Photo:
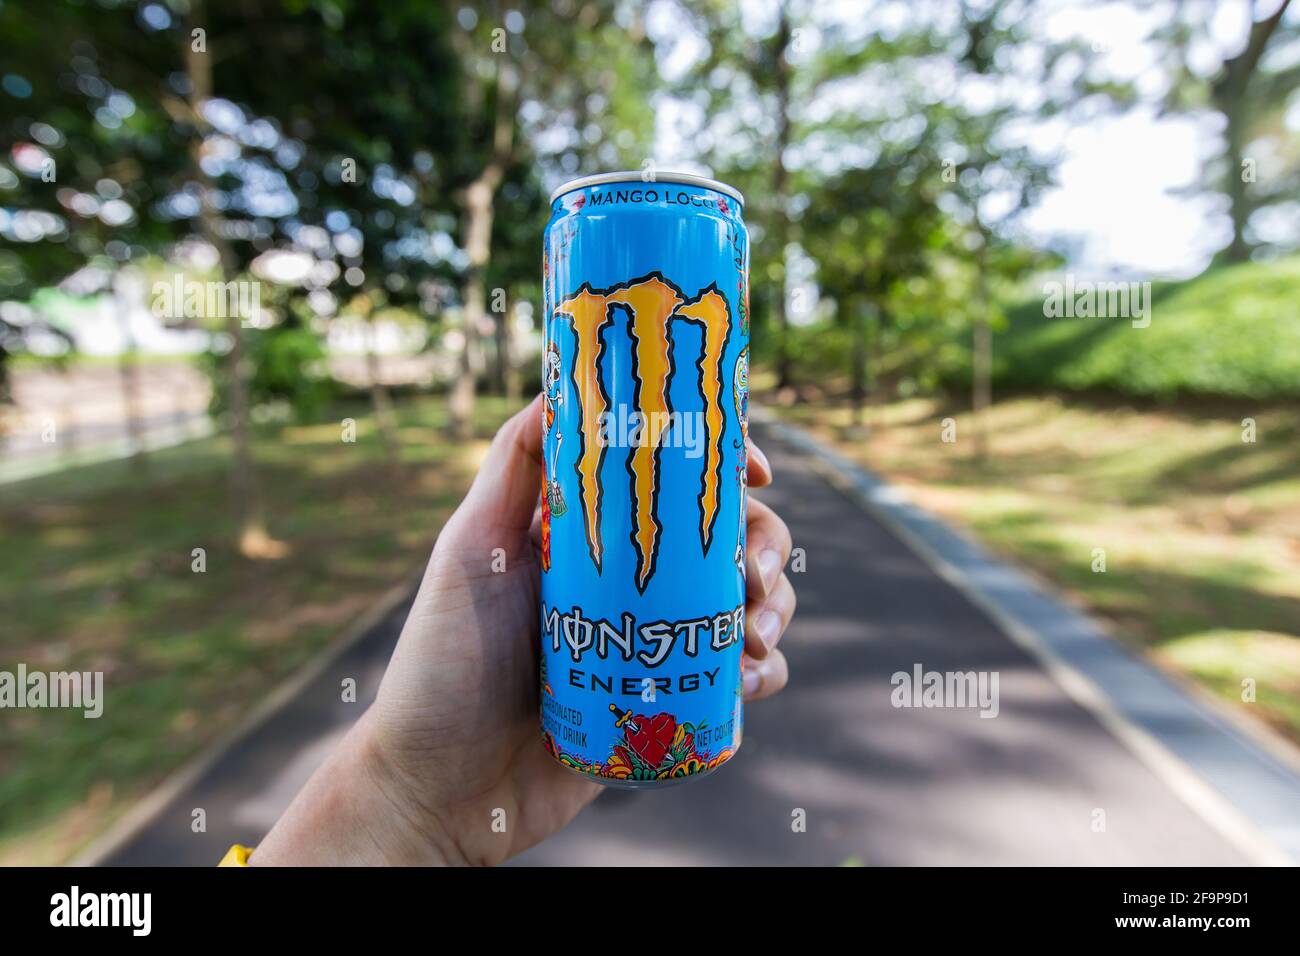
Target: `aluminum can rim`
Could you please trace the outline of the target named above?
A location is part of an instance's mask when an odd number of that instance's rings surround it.
[[[632,182],[677,183],[715,190],[730,196],[743,205],[745,201],[741,192],[736,188],[716,180],[694,174],[659,171],[655,173],[653,180],[643,180],[643,173],[636,171],[618,171],[587,176],[572,180],[555,189],[550,196],[549,202],[553,204],[558,198],[569,193],[595,185],[620,182]]]

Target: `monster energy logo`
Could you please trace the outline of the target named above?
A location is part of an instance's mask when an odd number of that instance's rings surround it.
[[[626,457],[633,504],[631,540],[637,556],[636,584],[643,593],[655,570],[662,529],[657,516],[661,446],[673,419],[668,390],[677,368],[670,331],[673,319],[696,324],[702,328],[702,349],[695,366],[704,407],[704,461],[698,498],[700,513],[699,533],[703,551],[707,556],[719,510],[725,418],[721,405],[722,359],[731,326],[728,303],[714,283],[690,298],[658,272],[604,289],[593,289],[587,284],[558,304],[554,312],[570,323],[577,343],[572,376],[579,402],[579,452],[576,465],[589,553],[599,572],[602,566],[601,514],[603,493],[600,473],[609,442],[602,441],[602,427],[610,404],[602,383],[603,331],[613,324],[616,312],[626,315],[632,348],[633,403],[646,430]]]

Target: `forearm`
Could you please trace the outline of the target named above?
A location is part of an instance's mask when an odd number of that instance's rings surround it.
[[[251,866],[292,866],[445,865],[454,856],[437,836],[437,828],[424,823],[421,815],[403,795],[402,788],[373,745],[370,722],[364,715],[314,774],[249,859]]]

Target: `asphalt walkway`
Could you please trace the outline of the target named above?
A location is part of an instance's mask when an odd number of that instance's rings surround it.
[[[561,834],[517,859],[519,864],[930,864],[1237,865],[1259,860],[1170,780],[1150,758],[1069,694],[1046,668],[883,524],[824,478],[806,450],[756,425],[777,477],[774,487],[755,493],[784,515],[807,559],[806,571],[793,577],[799,596],[799,614],[782,644],[790,662],[791,684],[783,694],[748,710],[744,745],[736,760],[708,779],[650,794],[608,792]],[[284,708],[176,792],[154,820],[106,857],[110,864],[214,864],[232,842],[255,843],[371,698],[399,633],[406,608],[400,606],[296,694]],[[998,673],[998,716],[983,718],[977,708],[896,708],[891,677],[919,665],[926,671]],[[338,689],[344,676],[357,678],[360,704],[340,703]],[[191,832],[192,810],[206,810],[207,832]]]

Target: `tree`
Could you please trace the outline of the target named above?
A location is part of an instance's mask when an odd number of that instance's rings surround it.
[[[772,158],[771,196],[774,210],[770,223],[772,234],[772,244],[777,251],[779,284],[772,299],[774,320],[778,335],[776,363],[779,389],[791,386],[791,360],[789,346],[789,320],[786,312],[787,288],[784,256],[789,234],[789,173],[786,163],[786,154],[790,146],[792,125],[791,108],[791,23],[786,0],[780,0],[777,28],[770,43],[766,47],[765,66],[769,66],[775,103],[774,108],[776,131]]]
[[[171,176],[184,161],[166,150],[167,117],[151,94],[169,56],[141,44],[142,34],[129,9],[86,11],[55,3],[36,12],[16,3],[0,6],[0,33],[7,39],[5,99],[14,119],[0,130],[0,149],[10,163],[0,162],[0,195],[17,210],[0,231],[0,301],[28,301],[42,287],[63,284],[74,295],[120,294],[126,270],[153,249],[177,236],[175,228],[144,213],[153,193],[139,173],[145,166]],[[124,309],[118,310],[126,345],[119,358],[119,378],[134,461],[142,464],[145,454],[138,413],[138,379],[133,338]],[[34,304],[27,321],[0,319],[0,396],[7,397],[7,361],[35,332],[58,335],[72,350],[76,339],[44,318]]]
[[[1081,111],[1127,99],[1132,94],[1128,87],[1094,76],[1092,51],[1075,41],[1053,42],[1039,32],[1036,16],[1042,6],[1032,0],[997,0],[975,3],[965,0],[950,29],[938,33],[944,55],[954,65],[954,88],[969,92],[951,104],[935,104],[928,115],[943,145],[939,148],[954,176],[947,210],[965,225],[971,254],[972,394],[975,457],[986,458],[990,444],[985,414],[992,401],[993,331],[1002,320],[995,291],[1000,284],[1011,285],[1045,262],[1045,257],[1028,254],[1013,232],[1016,219],[1051,182],[1056,159],[1032,148],[1019,130],[1034,122],[1073,110]],[[1074,62],[1073,79],[1055,80],[1057,65],[1068,58]]]
[[[809,187],[810,208],[805,225],[807,250],[817,263],[817,281],[822,293],[834,299],[837,319],[850,330],[851,350],[849,357],[852,405],[857,426],[864,425],[864,407],[871,384],[878,377],[880,363],[871,359],[894,320],[894,304],[905,284],[930,271],[932,254],[950,237],[937,201],[942,190],[931,148],[923,136],[911,142],[881,142],[872,166],[847,169]]]
[[[570,4],[532,4],[509,11],[496,1],[459,9],[455,44],[462,65],[461,124],[468,134],[460,162],[453,167],[453,195],[459,208],[458,245],[463,255],[460,285],[462,347],[449,405],[454,433],[465,436],[470,429],[476,383],[484,368],[479,331],[488,325],[489,276],[502,271],[491,269],[495,241],[520,240],[518,229],[497,229],[497,204],[510,170],[522,175],[521,161],[529,157],[545,175],[571,175],[598,156],[605,164],[630,156],[645,139],[645,95],[652,85],[653,65],[636,5],[612,0],[587,0]],[[543,215],[532,222],[529,275],[537,275]],[[503,341],[509,340],[500,315],[492,321]],[[515,187],[528,191],[526,175],[519,176]],[[591,136],[596,119],[601,120],[597,136]]]
[[[1219,256],[1224,262],[1244,262],[1261,242],[1250,235],[1252,216],[1281,203],[1293,203],[1300,190],[1300,154],[1283,146],[1294,139],[1294,134],[1286,129],[1286,105],[1300,84],[1300,62],[1284,53],[1271,62],[1268,53],[1294,47],[1300,40],[1300,16],[1287,16],[1292,0],[1254,1],[1233,4],[1248,24],[1236,52],[1221,52],[1218,64],[1209,70],[1194,65],[1190,53],[1215,48],[1210,31],[1217,5],[1197,0],[1180,0],[1171,19],[1154,33],[1172,73],[1172,82],[1163,102],[1167,111],[1210,110],[1223,119],[1222,154],[1203,172],[1207,186],[1226,195],[1233,236]],[[1253,143],[1262,146],[1267,140],[1282,148],[1266,181],[1260,181],[1256,157],[1247,154]],[[1293,244],[1300,240],[1300,234],[1291,229],[1289,241]]]
[[[746,220],[751,234],[751,270],[755,312],[770,324],[773,360],[780,388],[793,384],[792,340],[787,306],[786,255],[788,245],[798,237],[790,218],[792,180],[788,160],[790,144],[801,136],[795,117],[816,93],[794,62],[795,49],[806,30],[806,11],[779,0],[770,21],[756,28],[747,24],[740,5],[713,0],[698,4],[682,4],[669,32],[658,40],[670,52],[681,39],[680,23],[687,23],[708,48],[673,84],[672,92],[696,119],[683,122],[684,137],[695,146],[699,161],[746,196]]]
[[[393,409],[374,344],[374,318],[383,310],[414,310],[433,325],[442,306],[438,286],[453,279],[456,268],[450,257],[437,251],[452,229],[451,171],[466,145],[459,112],[453,107],[460,90],[459,66],[450,41],[451,15],[443,5],[396,1],[377,8],[350,4],[315,17],[287,17],[272,8],[241,28],[252,41],[223,71],[227,94],[239,102],[257,105],[281,121],[289,162],[287,187],[295,193],[294,214],[283,217],[277,230],[278,248],[289,249],[310,263],[292,289],[299,326],[327,319],[341,309],[362,322],[368,389],[391,473],[401,476],[400,445]],[[252,64],[293,54],[297,62],[293,83],[268,83]]]
[[[766,18],[753,18],[737,5],[720,1],[682,6],[682,18],[708,47],[683,74],[672,89],[690,120],[684,138],[697,147],[699,158],[719,177],[741,189],[746,195],[746,219],[751,231],[751,268],[756,340],[770,339],[778,388],[793,384],[795,349],[787,274],[788,260],[804,246],[818,243],[808,230],[804,209],[816,209],[818,184],[856,165],[869,125],[884,118],[838,104],[845,85],[868,82],[868,76],[926,50],[927,34],[919,28],[888,39],[869,29],[874,8],[843,13],[856,29],[834,18],[837,13],[807,3],[781,0]],[[670,52],[682,33],[675,27],[661,41]]]
[[[277,4],[208,7],[190,2],[186,21],[156,3],[106,8],[53,3],[36,15],[9,4],[1,8],[6,35],[23,40],[21,64],[32,82],[35,128],[72,159],[61,164],[96,185],[110,168],[122,203],[97,210],[127,205],[131,218],[107,223],[101,249],[125,260],[169,252],[177,241],[195,235],[216,252],[221,283],[246,276],[253,261],[272,249],[293,247],[304,231],[340,208],[320,206],[318,194],[331,177],[340,185],[339,154],[361,167],[363,181],[406,190],[396,214],[361,193],[357,218],[370,216],[376,250],[402,243],[417,228],[414,190],[407,182],[429,144],[455,143],[435,112],[454,72],[441,8],[412,0],[395,0],[377,13],[358,4],[285,1]],[[319,303],[329,265],[321,256],[310,283],[281,303],[269,329],[245,330],[241,318],[265,323],[268,316],[225,315],[227,405],[234,429],[233,498],[241,550],[253,557],[278,552],[262,524],[251,454],[247,358],[271,353],[245,345],[283,338],[286,328],[305,335],[302,302]],[[94,193],[80,186],[61,200],[69,209],[46,212],[52,201],[33,178],[23,215],[49,225],[37,249],[25,248],[21,273],[0,271],[7,296],[62,278],[102,251],[87,222]],[[334,258],[353,258],[334,235],[317,226]],[[376,277],[406,276],[400,253]],[[22,153],[39,157],[46,149],[25,142]],[[418,210],[426,230],[438,208]],[[438,268],[425,257],[406,255],[407,261]],[[388,151],[398,156],[398,165],[384,164]]]
[[[182,129],[189,129],[188,144],[192,165],[191,174],[198,187],[197,225],[202,238],[217,251],[220,280],[228,284],[240,271],[240,260],[228,239],[225,221],[217,205],[217,191],[204,163],[206,150],[214,133],[207,112],[213,97],[213,68],[207,45],[208,22],[203,0],[191,0],[182,44],[187,84],[188,116],[182,114]],[[227,374],[232,425],[232,495],[239,552],[247,558],[272,558],[284,555],[284,545],[270,537],[266,529],[260,491],[254,469],[251,436],[250,409],[243,325],[245,318],[236,309],[227,309],[226,332],[230,343]]]

